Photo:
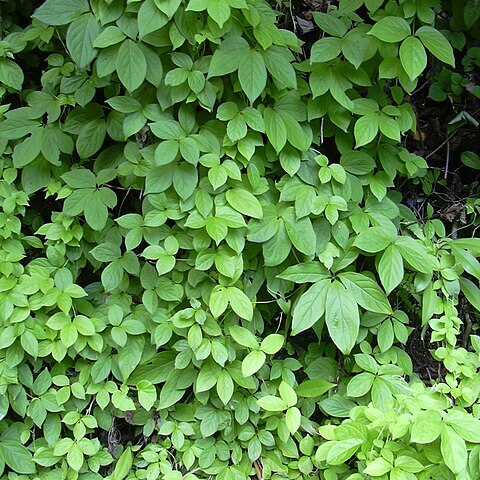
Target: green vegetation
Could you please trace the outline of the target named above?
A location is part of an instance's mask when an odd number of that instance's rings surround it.
[[[256,0],[1,0],[0,89],[0,470],[1,479],[84,480],[306,479],[343,480],[477,480],[480,476],[480,336],[475,335],[480,317],[480,240],[473,237],[479,224],[478,155],[470,146],[451,156],[449,139],[463,128],[476,128],[479,0],[345,0],[316,3],[304,18],[310,31],[302,36],[296,21],[304,6]],[[414,146],[427,128],[417,125],[419,91],[447,107],[448,139],[427,151]],[[446,213],[435,194],[454,176],[461,183],[462,200]]]

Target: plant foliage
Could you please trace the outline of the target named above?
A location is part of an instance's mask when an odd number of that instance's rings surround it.
[[[425,177],[428,162],[403,146],[402,139],[416,128],[416,115],[408,99],[430,62],[455,67],[453,48],[435,24],[440,5],[436,0],[342,0],[312,15],[321,34],[307,55],[295,33],[278,25],[279,12],[264,0],[47,0],[41,3],[2,0],[0,55],[0,172],[0,470],[7,479],[84,480],[162,479],[168,480],[273,478],[472,480],[480,478],[480,336],[459,347],[465,318],[480,310],[480,241],[472,238],[452,238],[430,207],[423,223],[403,200],[397,185]],[[430,331],[432,353],[445,373],[430,386],[414,373],[405,346],[411,332]],[[467,4],[476,13],[478,1]]]

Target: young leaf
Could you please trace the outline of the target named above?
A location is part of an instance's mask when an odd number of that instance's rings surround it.
[[[271,395],[267,395],[257,400],[257,402],[264,410],[276,412],[286,410],[288,407],[286,403],[283,399]]]
[[[455,67],[455,59],[452,47],[446,38],[439,31],[432,27],[428,26],[421,26],[414,34],[419,38],[425,47],[437,58],[443,62],[452,66]]]
[[[422,44],[415,36],[410,36],[401,43],[399,54],[402,66],[412,82],[414,80],[425,70],[427,63],[427,57],[424,46]]]

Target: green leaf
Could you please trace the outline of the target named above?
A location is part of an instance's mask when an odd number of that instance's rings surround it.
[[[461,290],[470,304],[474,306],[480,312],[480,289],[471,281],[461,276],[459,280]]]
[[[343,285],[338,281],[334,281],[328,288],[325,313],[326,324],[330,335],[333,341],[343,354],[349,354],[355,343],[358,335],[360,322],[358,309],[357,305]]]
[[[328,452],[326,460],[330,465],[340,465],[348,460],[358,449],[362,442],[362,440],[355,438],[350,438],[344,440],[331,442]]]
[[[96,51],[93,46],[95,40],[101,31],[101,28],[93,14],[88,13],[76,18],[67,30],[66,43],[70,55],[79,68],[87,67],[96,55]]]
[[[157,399],[157,393],[155,388],[150,382],[146,380],[142,380],[137,384],[138,398],[141,405],[145,410],[150,411]]]
[[[468,455],[465,441],[450,425],[443,425],[441,432],[441,451],[443,459],[448,468],[455,474],[460,474],[466,467]]]
[[[271,354],[272,355],[277,353],[283,346],[285,340],[283,335],[277,334],[270,334],[262,340],[260,347],[261,350],[267,354]]]
[[[0,458],[17,474],[36,474],[36,469],[30,451],[20,443],[9,439],[3,439],[0,443]]]
[[[354,242],[354,246],[368,253],[376,253],[386,249],[394,240],[393,232],[381,227],[371,227],[359,233]]]
[[[123,480],[129,474],[133,464],[133,455],[130,447],[127,447],[120,457],[116,463],[112,476],[112,480]]]
[[[466,441],[474,443],[480,443],[480,420],[476,418],[464,411],[460,410],[451,410],[446,416],[444,420],[446,424],[450,425],[456,432],[459,435]]]
[[[312,398],[321,396],[327,392],[335,386],[335,384],[322,380],[316,380],[312,379],[303,381],[296,389],[297,395],[301,397]]]
[[[322,63],[327,62],[336,58],[339,56],[342,50],[342,40],[339,38],[330,37],[326,37],[318,40],[312,47],[310,58],[311,63],[317,62],[318,63]]]
[[[347,395],[354,398],[362,396],[369,392],[372,386],[375,376],[371,373],[365,372],[360,374],[353,377],[349,382],[347,386]]]
[[[333,15],[333,12],[325,13],[315,11],[313,13],[313,17],[316,24],[325,32],[331,35],[338,37],[343,37],[347,32],[347,27],[343,21]]]
[[[159,10],[154,0],[146,0],[142,3],[138,13],[137,20],[140,39],[151,33],[160,29],[167,24],[169,20],[167,16]]]
[[[58,26],[61,25],[65,25],[81,14],[89,11],[89,4],[87,0],[47,0],[38,8],[37,8],[32,16],[38,20],[48,25]]]
[[[175,168],[173,176],[173,185],[175,190],[182,199],[185,200],[193,194],[198,183],[198,171],[196,167],[186,162],[183,162]]]
[[[218,376],[216,388],[217,388],[217,393],[219,397],[226,406],[233,396],[234,388],[234,383],[231,376],[226,370],[222,370]]]
[[[256,350],[251,352],[243,359],[242,364],[242,373],[244,377],[248,377],[255,374],[264,364],[266,359],[265,353],[259,350]]]
[[[378,273],[382,283],[387,293],[390,294],[401,282],[404,276],[403,259],[398,249],[394,245],[390,245],[382,255],[378,267]]]
[[[375,281],[365,275],[353,272],[346,272],[339,275],[340,279],[357,303],[365,309],[377,313],[390,314],[394,313],[392,309],[384,292],[383,292]]]
[[[230,304],[234,312],[240,317],[248,321],[251,321],[253,317],[253,307],[252,303],[246,294],[237,287],[229,287],[228,291]]]
[[[422,44],[415,36],[410,36],[402,42],[399,53],[402,66],[412,82],[414,80],[423,72],[427,65],[427,57],[424,46]]]
[[[370,475],[371,477],[375,477],[382,476],[389,472],[392,468],[392,464],[383,458],[380,457],[368,463],[366,468],[364,469],[362,473]]]
[[[292,436],[297,432],[300,426],[301,420],[301,414],[300,410],[296,407],[292,407],[287,410],[285,417],[285,423]]]
[[[379,117],[377,113],[374,113],[363,116],[355,122],[354,132],[356,143],[356,148],[366,145],[372,141],[377,135],[379,128]]]
[[[147,69],[147,63],[144,55],[142,51],[136,43],[129,39],[122,41],[118,54],[116,64],[116,69],[120,80],[127,90],[131,92],[137,89],[142,84],[146,77]]]
[[[350,150],[343,153],[340,159],[340,165],[348,172],[354,175],[365,175],[372,172],[375,167],[375,160],[369,155],[365,152],[358,151],[354,150]]]
[[[449,42],[438,30],[429,26],[421,26],[414,34],[419,38],[425,47],[437,58],[443,62],[452,66],[455,67],[455,59],[453,49]]]
[[[318,262],[306,262],[291,266],[276,277],[296,283],[313,283],[330,277],[324,265]]]
[[[69,187],[76,189],[83,188],[96,188],[96,178],[94,174],[90,170],[83,168],[79,169],[73,170],[64,173],[61,177]]]
[[[311,256],[315,255],[316,245],[316,235],[311,222],[310,218],[306,217],[297,220],[294,212],[292,208],[291,208],[286,211],[284,216],[287,233],[291,241],[295,248],[306,255]]]
[[[125,39],[125,35],[118,27],[114,26],[109,26],[103,30],[97,37],[94,41],[93,47],[98,48],[106,48],[112,45],[115,45],[121,42]]]
[[[287,403],[282,399],[271,395],[267,395],[257,400],[257,402],[263,410],[277,412],[285,410],[288,408]]]
[[[325,279],[319,281],[310,287],[300,298],[294,309],[292,323],[292,335],[295,335],[313,326],[323,315],[325,311],[328,291],[330,284],[330,279]]]
[[[83,451],[77,443],[73,443],[68,452],[66,457],[68,465],[75,471],[79,471],[82,467],[84,463],[84,458]]]
[[[267,72],[264,59],[260,52],[250,49],[243,53],[239,61],[238,74],[240,85],[250,101],[252,103],[258,98],[265,89],[267,77]]]
[[[230,327],[230,334],[236,342],[240,345],[253,349],[257,350],[259,346],[257,341],[254,335],[250,331],[243,327],[237,325],[233,325],[235,326]]]
[[[226,0],[208,0],[207,7],[207,11],[209,15],[218,25],[221,29],[230,17],[231,13],[229,2]]]
[[[389,16],[383,18],[373,25],[369,33],[379,39],[385,42],[394,43],[402,41],[411,34],[410,26],[404,18]]]
[[[255,196],[246,190],[242,188],[236,188],[226,191],[226,198],[228,202],[234,209],[243,214],[251,217],[259,219],[263,218],[263,212],[261,204]]]
[[[265,132],[270,142],[275,149],[277,153],[284,147],[287,141],[287,133],[285,124],[281,116],[271,108],[267,107],[264,111]]]
[[[87,122],[81,129],[76,142],[76,148],[80,158],[84,159],[93,156],[102,147],[106,134],[106,122],[102,119],[97,119]]]
[[[8,59],[0,59],[0,82],[16,90],[20,90],[24,81],[24,77],[22,69],[14,62]]]
[[[230,297],[229,291],[224,287],[220,286],[216,286],[212,291],[209,302],[209,307],[212,314],[217,319],[227,308]]]
[[[238,70],[240,64],[240,60],[245,52],[249,50],[249,44],[244,38],[238,35],[232,35],[225,38],[222,42],[219,47],[214,53],[209,67],[208,76],[210,77],[223,76]]]

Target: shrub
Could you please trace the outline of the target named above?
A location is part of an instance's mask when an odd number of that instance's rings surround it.
[[[480,337],[471,334],[479,310],[480,242],[473,238],[452,238],[430,206],[424,219],[417,217],[402,195],[400,184],[417,182],[429,173],[427,160],[409,150],[404,138],[416,129],[416,115],[408,99],[427,67],[427,58],[455,67],[453,48],[435,26],[438,1],[341,0],[312,14],[320,36],[309,50],[292,31],[278,27],[279,12],[264,0],[47,0],[41,3],[3,1],[0,75],[3,119],[0,124],[1,181],[0,344],[0,468],[5,478],[148,480],[282,478],[367,479],[474,479],[479,477],[480,427]],[[406,346],[410,333],[428,332],[441,374],[431,385],[415,373]]]

